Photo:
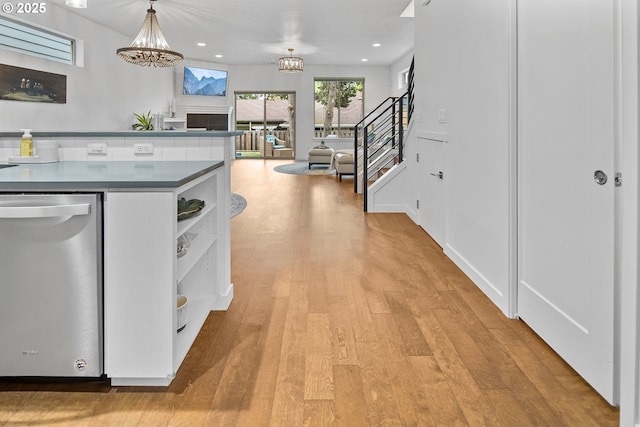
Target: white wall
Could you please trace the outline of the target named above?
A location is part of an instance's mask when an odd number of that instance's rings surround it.
[[[79,16],[49,2],[46,14],[28,16],[27,22],[84,40],[84,67],[73,66],[2,50],[0,63],[60,74],[67,75],[67,104],[59,104],[10,101],[0,100],[0,131],[17,131],[21,128],[31,128],[35,131],[87,130],[98,131],[130,130],[133,112],[159,111],[167,105],[172,95],[173,71],[169,69],[140,67],[126,63],[116,56],[115,50],[132,42],[126,37]]]
[[[391,65],[390,76],[390,82],[391,92],[389,96],[400,96],[407,90],[407,86],[401,86],[399,79],[401,73],[407,71],[411,64],[412,59],[414,55],[413,51],[408,53],[402,57],[393,64]]]
[[[415,132],[444,132],[449,135],[445,150],[445,174],[446,197],[445,251],[504,312],[508,312],[509,252],[509,187],[510,101],[509,58],[510,0],[489,0],[480,2],[471,0],[431,1],[428,6],[416,5],[415,85],[416,89]],[[446,110],[446,123],[439,123],[439,110]]]

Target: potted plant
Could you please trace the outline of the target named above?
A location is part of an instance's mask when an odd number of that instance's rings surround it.
[[[135,118],[137,119],[137,123],[133,123],[132,127],[134,130],[143,131],[148,131],[153,130],[153,127],[151,111],[146,114],[140,114],[134,113]]]

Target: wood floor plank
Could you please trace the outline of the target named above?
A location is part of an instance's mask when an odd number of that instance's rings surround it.
[[[260,367],[251,379],[248,386],[249,392],[245,394],[242,405],[242,409],[238,415],[236,425],[241,426],[268,427],[271,413],[273,408],[274,396],[280,363],[288,302],[288,298],[276,298],[273,302],[271,311],[262,333],[256,349],[260,354],[258,363]]]
[[[353,285],[347,297],[349,305],[352,325],[355,339],[357,341],[372,341],[377,339],[375,328],[364,290],[358,285]]]
[[[363,391],[367,406],[367,411],[368,419],[372,425],[383,426],[402,426],[402,424],[395,399],[394,392],[386,365],[386,360],[384,356],[384,352],[380,347],[380,343],[371,341],[357,343],[359,359],[360,372],[363,384]]]
[[[226,366],[210,407],[208,416],[204,423],[211,425],[235,425],[239,413],[242,408],[241,404],[249,391],[248,385],[251,376],[255,374],[260,356],[260,352],[256,350],[260,335],[262,331],[262,326],[254,325],[241,325],[238,329],[236,340],[227,360]]]
[[[455,397],[446,382],[430,383],[424,385],[425,393],[435,425],[442,426],[457,426],[462,427],[470,425],[466,421],[461,410],[458,406]]]
[[[434,353],[434,358],[445,377],[468,423],[473,426],[492,426],[499,425],[493,408],[486,399],[484,391],[480,389],[468,368],[459,354],[439,320],[434,313],[420,315],[416,320]]]
[[[478,344],[471,330],[473,319],[469,319],[469,312],[465,310],[461,312],[459,304],[454,301],[457,295],[449,293],[448,297],[451,301],[452,305],[452,309],[434,309],[433,311],[444,331],[455,348],[457,353],[469,370],[480,388],[506,388],[507,385],[501,372],[494,365],[488,356]]]
[[[329,314],[323,313],[309,313],[307,317],[307,333],[305,363],[305,375],[304,400],[329,400],[334,398],[332,360],[331,335],[331,326]]]
[[[418,383],[415,371],[406,367],[410,366],[407,360],[395,360],[387,362],[387,367],[391,380],[394,396],[403,426],[412,426],[427,427],[436,425],[432,417],[431,410],[424,388]]]
[[[308,281],[308,313],[327,313],[329,310],[329,295],[326,284],[326,280],[319,265],[310,265],[309,267],[313,268],[317,271],[314,274],[312,279]]]
[[[335,402],[336,426],[341,427],[367,427],[372,425],[368,417],[366,407],[366,400],[363,393],[363,383],[359,367],[351,365],[336,365],[333,367]]]
[[[332,427],[336,426],[336,420],[334,402],[333,400],[313,400],[304,402],[304,418],[303,427]]]
[[[292,284],[290,300],[287,309],[284,331],[282,341],[282,348],[270,421],[270,425],[301,425],[303,420],[304,383],[305,375],[305,350],[307,327],[307,300],[306,282],[293,282]]]
[[[271,296],[275,298],[285,298],[289,296],[290,288],[292,280],[293,274],[293,268],[290,266],[284,266],[279,268],[274,279]]]
[[[399,338],[402,344],[404,354],[408,356],[427,356],[432,355],[432,351],[425,339],[424,336],[413,315],[410,308],[406,302],[403,294],[398,292],[385,292],[385,297],[390,308],[392,316],[400,334]]]
[[[499,421],[499,425],[508,427],[512,426],[525,427],[540,425],[539,421],[533,420],[520,406],[517,400],[513,396],[513,392],[509,389],[492,389],[485,391],[487,398],[496,411],[496,417]]]
[[[332,358],[332,364],[358,365],[358,353],[355,336],[349,311],[349,305],[347,297],[334,296],[330,298],[330,314]]]

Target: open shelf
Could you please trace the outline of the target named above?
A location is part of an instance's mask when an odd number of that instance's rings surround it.
[[[187,322],[185,327],[181,332],[176,332],[175,353],[175,364],[179,367],[187,354],[192,344],[195,340],[211,309],[213,297],[196,299],[192,298],[188,298],[187,307]]]
[[[192,269],[201,259],[202,257],[207,251],[216,241],[217,237],[213,234],[198,234],[192,241],[186,254],[178,259],[177,264],[177,281],[181,282]]]
[[[199,214],[187,219],[182,220],[178,221],[177,232],[177,237],[178,237],[191,229],[195,225],[204,217],[216,208],[216,203],[211,202],[207,205],[205,201],[205,206]]]

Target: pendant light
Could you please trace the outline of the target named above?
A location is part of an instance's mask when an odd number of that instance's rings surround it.
[[[143,66],[148,66],[153,65],[157,67],[167,67],[174,66],[179,63],[184,59],[183,55],[171,49],[161,32],[153,5],[155,0],[150,0],[150,7],[138,35],[128,47],[117,49],[116,53],[122,59],[130,63]]]
[[[304,67],[304,63],[302,58],[298,57],[293,57],[293,48],[288,48],[289,56],[279,58],[278,65],[278,70],[281,72],[286,72],[293,73],[302,72]]]

